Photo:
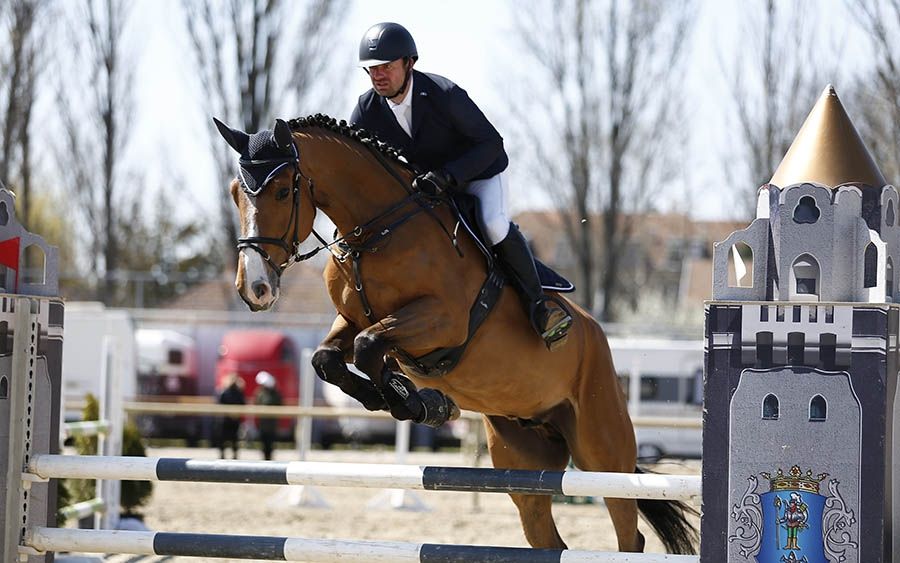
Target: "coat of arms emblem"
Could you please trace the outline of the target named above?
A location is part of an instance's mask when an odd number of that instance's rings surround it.
[[[848,552],[857,550],[859,544],[851,538],[851,529],[856,521],[852,510],[847,508],[838,490],[839,483],[835,478],[828,481],[827,495],[821,494],[820,487],[828,473],[813,474],[809,469],[804,474],[799,465],[793,465],[787,473],[779,469],[774,475],[766,472],[758,474],[768,482],[768,491],[762,492],[757,491],[760,484],[756,476],[749,476],[749,486],[738,505],[733,506],[731,516],[736,523],[729,537],[729,543],[737,543],[738,554],[758,563],[839,563],[847,560]]]
[[[760,563],[782,563],[792,561],[807,563],[825,562],[824,541],[822,531],[822,516],[824,511],[825,497],[819,494],[820,483],[828,476],[825,472],[814,476],[810,470],[804,475],[799,466],[794,465],[786,475],[779,469],[774,477],[768,473],[760,474],[770,482],[770,491],[760,495],[763,514],[762,546],[757,558]]]

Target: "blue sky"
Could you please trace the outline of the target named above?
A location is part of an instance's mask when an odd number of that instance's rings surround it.
[[[399,0],[357,1],[334,41],[334,64],[352,66],[359,39],[368,26],[379,21],[396,21],[405,25],[415,36],[420,53],[419,69],[445,75],[464,87],[503,133],[504,100],[502,87],[506,72],[513,65],[521,65],[512,46],[509,3],[498,0],[460,0],[450,2]],[[203,131],[209,125],[198,93],[190,88],[190,66],[179,63],[189,56],[176,0],[136,3],[135,16],[141,23],[146,47],[137,71],[138,113],[130,156],[147,168],[149,179],[165,179],[172,163],[184,170],[196,204],[212,212],[215,198],[223,196],[224,187],[212,184],[213,170]],[[701,2],[689,57],[688,71],[682,86],[689,100],[687,107],[694,134],[685,167],[689,172],[683,191],[705,194],[687,203],[696,217],[706,218],[726,218],[733,201],[728,189],[745,190],[747,186],[723,186],[722,158],[731,138],[725,126],[729,109],[727,85],[721,75],[720,60],[732,61],[743,3],[731,0]],[[352,67],[341,96],[331,108],[297,108],[296,115],[325,111],[346,119],[357,96],[368,87],[367,77]],[[547,204],[528,183],[520,165],[514,161],[510,167],[515,211]],[[834,26],[846,16],[843,1],[823,0],[812,4],[822,12],[824,25]],[[686,208],[679,194],[668,194],[662,202],[661,208]],[[841,91],[837,76],[833,79],[840,95]],[[860,55],[847,53],[848,60]]]

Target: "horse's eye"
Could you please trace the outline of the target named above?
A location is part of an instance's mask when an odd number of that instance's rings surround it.
[[[287,198],[290,193],[290,188],[286,187],[280,189],[279,190],[276,194],[276,200],[278,201],[282,201]]]

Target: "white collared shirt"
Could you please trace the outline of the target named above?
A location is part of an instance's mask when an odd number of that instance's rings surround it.
[[[406,95],[400,103],[395,103],[389,99],[387,100],[389,107],[392,111],[398,123],[408,136],[411,136],[412,105],[413,91],[413,77],[410,75],[409,86]]]

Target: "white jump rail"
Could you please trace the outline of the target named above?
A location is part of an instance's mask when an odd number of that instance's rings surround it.
[[[109,420],[96,420],[92,421],[80,421],[64,423],[62,433],[64,438],[80,436],[91,436],[108,435],[112,426]]]
[[[699,563],[699,557],[688,555],[617,553],[545,549],[353,540],[318,539],[185,533],[114,531],[100,531],[35,527],[26,536],[24,549],[38,553],[66,551],[93,553],[123,553],[145,555],[253,559],[287,561],[302,561],[310,563],[467,563],[473,561],[489,561],[496,563]]]
[[[129,480],[241,483],[428,490],[545,494],[645,499],[688,500],[698,501],[701,496],[701,477],[696,475],[667,475],[648,473],[631,474],[599,472],[508,470],[503,469],[319,462],[277,462],[230,460],[196,460],[184,458],[156,458],[117,456],[77,456],[38,454],[31,458],[27,470],[40,478],[91,478]]]

